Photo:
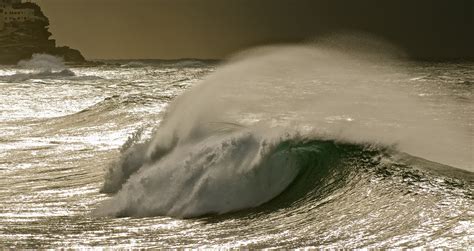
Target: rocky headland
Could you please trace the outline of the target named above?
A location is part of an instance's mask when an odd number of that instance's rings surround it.
[[[49,20],[44,14],[41,9],[37,4],[28,2],[22,3],[20,2],[1,9],[0,17],[3,23],[0,27],[0,64],[17,64],[20,60],[30,59],[35,54],[49,54],[63,58],[65,62],[74,63],[85,63],[86,61],[80,51],[64,46],[58,47],[55,40],[50,38],[52,34],[49,31]],[[11,13],[15,14],[15,10],[23,10],[28,16],[19,18],[23,12],[18,11],[16,16],[7,17]]]

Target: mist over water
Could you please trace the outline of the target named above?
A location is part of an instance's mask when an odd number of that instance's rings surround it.
[[[131,216],[168,215],[178,217],[194,217],[209,214],[221,214],[259,206],[281,194],[291,184],[302,170],[301,158],[321,158],[327,150],[307,151],[303,155],[295,154],[293,149],[299,149],[309,140],[324,140],[380,148],[380,156],[386,150],[403,152],[432,161],[472,171],[472,135],[470,129],[452,122],[451,118],[434,113],[428,104],[415,95],[413,87],[400,81],[411,79],[404,71],[403,64],[392,55],[381,55],[380,43],[365,41],[364,45],[373,44],[378,46],[377,50],[368,50],[369,46],[347,48],[348,42],[328,44],[308,46],[287,46],[260,48],[239,55],[179,97],[168,108],[165,117],[150,140],[127,149],[118,162],[112,165],[106,177],[102,191],[116,194],[94,212],[98,215]],[[296,146],[280,151],[287,141]]]
[[[410,79],[403,66],[403,62],[396,60],[392,55],[384,55],[377,51],[372,54],[353,46],[351,50],[345,49],[335,50],[328,46],[300,47],[282,47],[257,49],[224,66],[207,78],[197,87],[191,90],[178,99],[169,110],[169,122],[165,121],[163,127],[169,127],[186,137],[194,128],[217,121],[250,124],[258,121],[271,126],[280,125],[300,131],[306,131],[336,139],[397,146],[399,150],[438,162],[466,169],[472,168],[472,128],[465,127],[466,121],[451,123],[453,117],[434,115],[428,103],[413,95],[415,87],[390,78]],[[444,102],[453,103],[453,100],[445,99]]]

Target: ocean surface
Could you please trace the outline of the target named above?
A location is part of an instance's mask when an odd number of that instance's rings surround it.
[[[474,62],[442,63],[402,62],[367,59],[311,48],[278,48],[251,53],[226,62],[190,60],[166,61],[110,61],[94,66],[66,66],[58,59],[42,54],[17,66],[0,66],[0,248],[176,248],[180,247],[235,248],[296,248],[303,247],[348,248],[429,247],[466,248],[474,246],[474,124]]]

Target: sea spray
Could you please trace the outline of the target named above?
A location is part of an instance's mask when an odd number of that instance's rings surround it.
[[[0,76],[0,81],[13,82],[19,82],[26,81],[32,79],[59,79],[68,78],[76,76],[74,72],[67,68],[65,64],[63,59],[58,57],[46,54],[34,54],[31,59],[27,60],[23,60],[18,63],[18,67],[22,68],[12,75]]]
[[[298,174],[300,168],[298,158],[290,149],[282,154],[276,150],[291,135],[309,139],[328,139],[359,144],[394,146],[399,150],[434,161],[467,169],[471,169],[470,134],[445,118],[433,117],[422,101],[412,94],[409,86],[389,79],[409,79],[397,65],[401,63],[392,57],[355,50],[325,45],[268,47],[250,51],[231,60],[196,86],[175,100],[170,106],[155,135],[147,142],[128,149],[119,162],[108,171],[119,175],[108,175],[103,190],[118,193],[101,205],[95,213],[99,215],[131,215],[135,216],[166,215],[178,217],[190,217],[214,213],[220,214],[260,205],[270,200],[282,192]],[[235,123],[243,125],[225,133],[220,133],[214,126],[216,122]],[[115,182],[106,190],[112,176]]]
[[[23,60],[18,63],[18,66],[23,67],[21,68],[43,71],[61,71],[67,69],[63,59],[59,57],[46,54],[34,54],[31,59],[27,60]]]

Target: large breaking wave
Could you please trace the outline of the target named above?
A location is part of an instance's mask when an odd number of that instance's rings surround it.
[[[283,198],[290,187],[298,186],[286,202],[296,199],[294,192],[304,194],[313,191],[326,195],[343,184],[349,173],[384,164],[384,156],[389,152],[404,152],[442,163],[470,170],[472,163],[469,132],[453,123],[447,118],[433,117],[430,109],[410,93],[410,86],[389,80],[395,75],[403,80],[403,71],[395,67],[394,58],[360,51],[348,53],[345,44],[334,46],[325,44],[320,46],[280,47],[259,49],[239,56],[173,102],[152,139],[142,143],[127,142],[119,161],[111,166],[107,173],[102,192],[116,194],[96,210],[96,215],[136,216],[167,215],[177,217],[192,217],[210,214],[221,214],[259,206]]]
[[[103,192],[114,193],[122,189],[114,199],[105,203],[99,211],[103,213],[124,216],[132,215],[137,216],[164,215],[180,217],[191,217],[209,214],[220,214],[258,206],[278,196],[299,176],[308,179],[302,186],[308,186],[301,191],[310,191],[316,187],[323,187],[328,180],[336,178],[326,173],[335,170],[339,162],[346,160],[342,157],[349,152],[353,154],[372,151],[374,160],[382,157],[384,150],[375,150],[368,146],[360,146],[320,139],[307,139],[297,135],[269,133],[259,129],[255,131],[245,130],[223,135],[217,139],[212,137],[176,149],[162,148],[149,159],[144,154],[147,145],[138,146],[127,151],[119,164],[120,169],[112,169],[103,187]],[[311,178],[307,173],[317,174],[319,179]],[[344,172],[349,171],[342,168],[336,172]]]

